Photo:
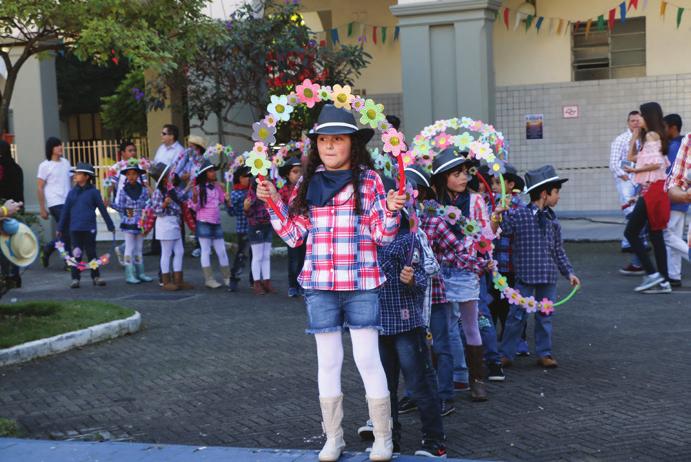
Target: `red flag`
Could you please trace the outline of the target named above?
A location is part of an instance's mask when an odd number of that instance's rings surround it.
[[[509,27],[509,11],[508,7],[505,7],[503,13],[503,17],[504,23],[508,31]]]
[[[630,10],[633,7],[636,11],[638,7],[638,0],[630,0],[628,9]]]
[[[576,21],[575,25],[574,26],[574,32],[578,32],[581,22],[582,21]]]
[[[377,44],[377,26],[373,26],[373,40],[374,44]]]
[[[611,31],[613,31],[615,22],[616,9],[610,9],[609,12],[608,23],[610,32]]]

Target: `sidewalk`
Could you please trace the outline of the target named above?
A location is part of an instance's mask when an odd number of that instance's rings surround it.
[[[200,461],[209,462],[306,462],[317,461],[317,452],[300,450],[260,449],[172,445],[133,443],[102,443],[36,440],[7,438],[0,438],[0,460],[7,461],[36,462],[48,461],[55,462],[127,462],[196,462]],[[366,453],[349,453],[341,457],[342,462],[363,462],[370,461]],[[395,457],[395,461],[406,462],[428,460],[427,458],[410,456]],[[445,459],[449,461],[463,462],[469,459]]]

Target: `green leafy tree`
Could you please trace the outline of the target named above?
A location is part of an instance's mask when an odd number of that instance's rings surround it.
[[[189,62],[195,53],[194,44],[203,42],[205,38],[217,36],[222,29],[219,24],[203,14],[207,0],[2,0],[0,4],[0,56],[7,70],[7,77],[0,91],[0,132],[6,128],[12,95],[21,69],[29,58],[54,51],[73,54],[81,60],[91,60],[97,63],[117,62],[126,58],[133,69],[152,69],[164,76],[173,75],[183,63]]]
[[[101,98],[101,115],[104,125],[110,129],[115,131],[118,138],[129,138],[137,134],[142,135],[146,133],[147,127],[146,113],[147,107],[145,89],[145,80],[143,72],[136,70],[130,72],[121,82],[113,95]]]

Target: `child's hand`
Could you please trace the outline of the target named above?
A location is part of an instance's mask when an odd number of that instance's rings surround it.
[[[258,182],[257,187],[256,193],[258,198],[266,203],[270,200],[277,201],[281,199],[275,187],[271,181],[265,179],[264,181]]]
[[[398,194],[398,191],[393,190],[389,190],[387,194],[386,202],[388,210],[392,212],[401,210],[404,206],[406,201],[406,194]]]
[[[164,208],[169,206],[171,204],[172,200],[169,196],[165,198],[162,205],[163,205]]]
[[[581,281],[580,280],[577,276],[572,274],[572,275],[569,276],[569,281],[572,287],[579,285],[579,286],[581,285]]]
[[[402,283],[410,286],[414,285],[415,280],[414,277],[414,272],[413,268],[409,266],[405,266],[402,270],[400,274],[399,278]]]

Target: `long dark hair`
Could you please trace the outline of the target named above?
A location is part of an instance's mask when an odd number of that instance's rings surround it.
[[[641,105],[640,110],[641,115],[645,122],[646,128],[640,130],[640,143],[642,148],[645,141],[646,132],[655,132],[659,135],[662,147],[663,156],[667,154],[667,145],[668,143],[662,109],[660,105],[656,102],[649,102]]]
[[[361,197],[361,166],[374,170],[374,165],[371,156],[364,143],[356,136],[350,135],[351,141],[351,153],[350,157],[351,163],[352,179],[355,195],[355,212],[358,216],[362,214]],[[308,186],[318,167],[323,164],[319,155],[316,139],[311,145],[307,163],[303,177],[303,181],[300,185],[297,195],[290,208],[291,215],[306,215],[308,211],[308,207],[306,198]]]
[[[50,161],[52,158],[52,154],[53,148],[62,145],[62,141],[59,138],[55,137],[49,137],[46,141],[45,149],[45,153],[46,159]]]
[[[447,187],[447,180],[450,175],[458,171],[465,171],[468,176],[468,186],[466,186],[466,191],[468,191],[470,183],[472,179],[470,174],[468,171],[471,167],[475,165],[474,162],[469,161],[459,165],[449,170],[436,175],[432,176],[432,183],[434,187],[434,191],[436,192],[436,198],[439,203],[447,206],[451,196]]]
[[[206,186],[208,182],[207,175],[206,177],[206,170],[196,177],[196,185],[199,189],[199,196],[200,206],[203,207],[205,206],[207,197],[207,190]]]

